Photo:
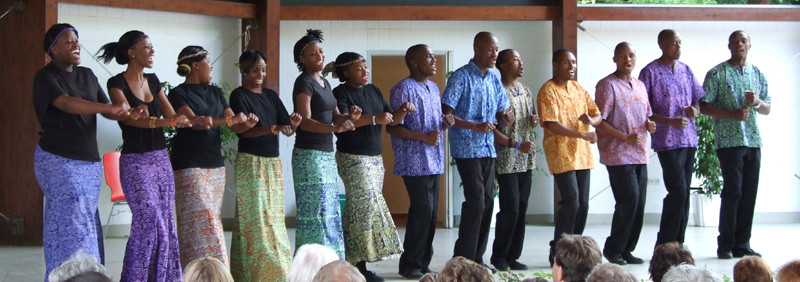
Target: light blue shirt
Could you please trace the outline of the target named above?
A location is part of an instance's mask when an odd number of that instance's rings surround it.
[[[449,78],[441,100],[442,104],[453,108],[455,116],[464,120],[475,123],[495,122],[495,113],[508,109],[510,105],[500,78],[500,77],[488,70],[485,76],[478,66],[471,59],[468,64],[456,70]],[[496,158],[496,152],[494,146],[494,132],[482,133],[472,130],[449,127],[449,139],[451,150],[451,156],[455,158],[483,158],[487,157]]]

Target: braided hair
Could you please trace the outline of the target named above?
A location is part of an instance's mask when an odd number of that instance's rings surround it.
[[[304,68],[303,64],[299,58],[305,50],[310,44],[315,42],[320,43],[323,41],[322,30],[308,29],[307,34],[298,40],[294,46],[293,50],[294,60],[299,70],[303,72]]]

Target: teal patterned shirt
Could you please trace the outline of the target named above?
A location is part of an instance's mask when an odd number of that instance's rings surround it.
[[[717,108],[730,111],[737,110],[746,105],[745,90],[753,91],[763,102],[770,103],[771,99],[768,92],[768,85],[765,77],[761,71],[753,65],[748,63],[741,69],[731,65],[726,60],[707,72],[703,86],[706,96],[701,100]],[[748,147],[760,148],[762,143],[757,122],[757,113],[755,108],[751,108],[750,118],[745,121],[723,118],[713,118],[716,148]]]

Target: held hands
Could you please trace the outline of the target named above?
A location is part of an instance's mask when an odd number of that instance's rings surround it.
[[[182,128],[191,127],[192,125],[189,119],[185,116],[180,114],[177,114],[172,117],[171,121],[175,128]]]
[[[234,125],[245,122],[248,120],[248,117],[244,115],[245,114],[241,112],[237,114],[236,114],[233,116],[231,118]],[[255,118],[257,119],[257,117]],[[257,122],[257,120],[255,121]]]
[[[110,108],[107,110],[106,114],[114,117],[114,119],[120,120],[125,117],[128,117],[130,114],[130,108],[128,104],[127,103],[124,103],[120,104],[110,104]]]
[[[582,114],[579,118],[579,120],[585,124],[595,126],[599,125],[602,121],[602,117],[599,115],[591,116],[587,114]]]
[[[679,117],[669,119],[668,125],[681,130],[686,128],[688,124],[688,118],[681,116]]]
[[[291,125],[281,125],[277,127],[278,131],[286,136],[289,136],[294,133],[294,131]]]
[[[353,121],[349,119],[345,119],[345,120],[334,127],[334,133],[339,133],[347,131],[353,131],[355,128]],[[360,114],[359,112],[359,116],[360,118]],[[359,111],[360,113],[360,108]],[[351,113],[352,115],[352,110]]]
[[[745,94],[746,102],[751,106],[757,109],[761,106],[761,100],[756,96],[754,92],[749,90],[744,90]]]
[[[629,134],[625,139],[626,142],[632,145],[639,145],[643,142],[644,136],[643,138],[642,134],[634,133],[633,134]]]
[[[452,114],[448,114],[446,115],[442,115],[442,128],[443,130],[455,125],[455,120],[453,115]]]
[[[514,120],[514,114],[512,111],[508,110],[501,112],[501,115],[502,121],[505,126],[513,124]]]
[[[492,132],[495,128],[493,124],[490,122],[484,122],[486,123],[474,124],[473,129],[474,130],[481,133],[488,133]]]
[[[427,144],[433,146],[438,146],[439,144],[440,139],[441,135],[441,132],[437,131],[430,131],[424,135],[422,141]]]
[[[733,111],[732,110],[732,114],[731,118],[738,121],[747,121],[750,117],[750,108],[749,106],[745,106],[737,110]]]
[[[405,112],[412,112],[412,113],[416,111],[416,107],[410,102],[405,102],[398,108],[401,110]]]
[[[245,125],[249,128],[251,128],[257,124],[259,120],[258,116],[257,116],[253,113],[251,113],[246,116],[246,120],[244,121]]]
[[[581,138],[585,140],[591,142],[589,143],[595,144],[597,141],[597,136],[595,132],[581,132]]]
[[[532,153],[535,148],[535,144],[534,143],[529,141],[524,141],[526,142],[521,142],[519,149],[519,151],[523,153],[528,154]]]
[[[136,120],[150,116],[146,104],[142,104],[138,106],[129,110],[129,113],[130,119]],[[126,105],[128,104],[123,104]]]
[[[292,130],[296,129],[298,127],[302,120],[302,116],[295,112],[290,115],[289,118],[290,125]]]
[[[191,121],[192,125],[193,128],[201,130],[210,129],[212,125],[212,118],[209,116],[198,116],[200,117],[195,117],[195,121]]]
[[[656,132],[656,127],[657,129],[656,123],[649,119],[646,119],[646,125],[647,131],[651,133],[651,134]]]
[[[376,118],[376,120],[375,120],[377,124],[389,124],[393,122],[393,117],[391,113],[389,112],[384,112],[375,116]]]
[[[538,126],[540,122],[539,116],[536,114],[532,114],[527,117],[529,118],[531,125],[531,127],[534,128]]]
[[[694,107],[695,106],[689,106],[683,107],[683,111],[686,113],[686,117],[691,118],[692,118],[696,117],[699,113],[699,109]]]
[[[351,105],[349,108],[349,116],[351,121],[355,121],[361,118],[362,109],[359,107],[354,105]]]

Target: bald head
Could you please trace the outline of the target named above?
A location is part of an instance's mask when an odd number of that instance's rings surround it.
[[[473,62],[485,73],[488,68],[494,68],[499,50],[498,39],[489,32],[484,31],[479,33],[474,37],[473,47],[474,53]]]
[[[749,34],[741,30],[735,30],[737,31],[732,32],[730,36],[729,37],[729,42],[739,35],[742,37],[746,38],[749,43],[750,39]]]
[[[473,47],[477,47],[481,44],[490,44],[493,40],[496,41],[496,40],[492,33],[486,31],[482,31],[477,34],[474,38],[473,45]]]
[[[633,48],[631,44],[627,42],[619,42],[621,43],[617,44],[614,50],[614,54],[616,55],[618,54],[627,48],[627,49],[632,50],[633,50]]]
[[[659,45],[663,44],[677,35],[677,32],[671,29],[665,29],[660,32],[659,33],[657,38],[658,42]]]

